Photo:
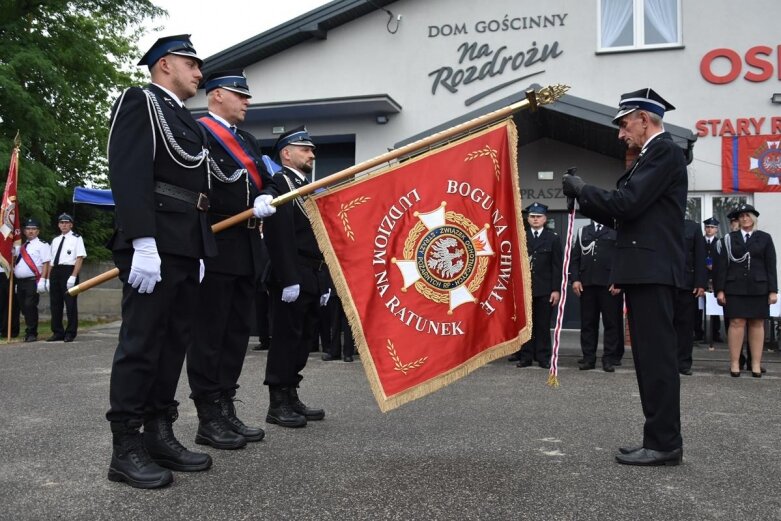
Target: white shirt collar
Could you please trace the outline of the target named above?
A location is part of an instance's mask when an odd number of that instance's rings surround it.
[[[227,127],[230,128],[232,125],[223,118],[220,116],[210,111],[209,110],[209,114],[215,119]]]
[[[657,136],[665,132],[663,128],[662,130],[656,133],[649,137],[649,138],[644,144],[642,148],[640,153],[644,153],[643,152],[647,147],[650,142]]]
[[[184,105],[183,101],[178,98],[175,94],[166,88],[156,83],[152,83],[154,85],[162,90],[170,96],[180,107],[184,107]]]
[[[533,228],[532,226],[532,232],[535,233],[540,234],[543,229],[543,227],[539,228]]]
[[[295,173],[298,178],[305,182],[309,182],[306,176],[305,175],[294,168],[290,166],[284,165],[285,167],[286,168]]]

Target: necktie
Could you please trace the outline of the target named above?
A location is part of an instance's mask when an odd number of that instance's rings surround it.
[[[747,242],[749,239],[751,235],[750,233],[746,233],[745,236],[745,241]]]
[[[230,128],[231,132],[235,134],[237,133],[237,126],[233,125],[231,125]]]
[[[59,261],[64,242],[64,236],[61,236],[61,239],[53,262],[53,266],[55,266],[59,265]]]
[[[597,224],[596,227],[596,232],[600,232],[601,230],[602,225],[601,224]]]
[[[535,239],[539,237],[539,231],[535,231],[533,232],[534,236]]]

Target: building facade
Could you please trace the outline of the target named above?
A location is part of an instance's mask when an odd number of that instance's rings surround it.
[[[467,0],[337,0],[206,59],[205,71],[243,66],[254,95],[245,125],[268,147],[279,133],[305,123],[319,146],[315,176],[319,178],[429,134],[523,98],[525,89],[553,84],[566,84],[572,87],[560,101],[534,112],[524,111],[514,117],[519,130],[519,172],[524,207],[538,200],[553,209],[550,226],[561,232],[566,201],[560,190],[561,172],[574,165],[586,182],[611,188],[624,171],[627,155],[611,122],[621,93],[651,86],[677,108],[665,115],[665,125],[689,158],[689,217],[699,222],[715,214],[726,232],[726,213],[739,202],[751,202],[761,214],[759,226],[776,237],[781,236],[781,192],[768,191],[778,187],[781,165],[781,43],[776,36],[781,4],[773,0],[755,0],[749,4],[721,0],[612,0],[531,2],[527,0],[487,0],[478,3]],[[723,150],[730,145],[750,156],[752,168],[728,170],[733,160]],[[196,112],[205,111],[205,99],[201,93],[187,104]],[[738,172],[754,181],[750,192],[738,182]]]

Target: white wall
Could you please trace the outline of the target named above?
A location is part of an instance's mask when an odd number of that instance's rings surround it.
[[[555,0],[543,3],[526,0],[428,0],[424,1],[401,0],[388,6],[403,17],[396,35],[386,31],[387,14],[379,10],[329,32],[326,40],[311,40],[246,68],[250,85],[256,102],[276,102],[380,94],[389,94],[404,108],[385,125],[377,125],[372,116],[340,120],[306,120],[314,136],[357,133],[356,160],[361,161],[382,153],[394,143],[526,88],[531,83],[565,83],[572,86],[572,95],[615,107],[622,93],[650,85],[678,108],[665,116],[667,122],[694,130],[698,120],[766,117],[765,132],[769,132],[769,118],[781,115],[781,106],[769,103],[772,92],[781,92],[781,66],[778,21],[781,16],[781,3],[776,0],[755,0],[749,4],[729,0],[683,1],[683,48],[625,53],[597,54],[597,1],[575,1]],[[505,45],[507,55],[558,41],[559,57],[459,87],[456,94],[439,87],[433,95],[431,73],[440,66],[467,67],[470,60],[458,65],[458,46],[466,41],[488,46],[495,51]],[[716,48],[729,47],[743,55],[749,48],[767,44],[773,53],[765,59],[774,72],[768,81],[752,82],[741,77],[746,71],[758,71],[743,64],[740,78],[722,86],[707,82],[700,73],[700,61],[706,53]],[[721,138],[708,135],[698,138],[690,171],[690,191],[721,191]],[[538,15],[558,15],[565,20],[554,27],[478,33],[475,28],[479,21],[511,19]],[[546,71],[467,106],[465,99],[527,73]],[[441,28],[463,24],[468,34],[433,37],[431,27]],[[763,214],[781,201],[776,194],[755,197],[756,206]],[[270,126],[251,128],[260,138],[272,138]],[[549,156],[542,156],[529,171],[545,170]],[[724,74],[727,68],[725,59],[714,63],[714,73]],[[206,105],[201,95],[188,105],[195,107]],[[470,63],[482,66],[488,59],[482,58]],[[281,121],[277,123],[290,127],[299,122]],[[563,157],[561,149],[551,156]],[[567,166],[573,159],[564,157]]]

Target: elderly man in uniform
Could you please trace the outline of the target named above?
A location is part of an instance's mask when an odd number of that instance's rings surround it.
[[[178,416],[175,395],[186,352],[192,343],[199,282],[199,260],[216,255],[216,244],[207,219],[209,182],[207,166],[208,152],[204,133],[184,106],[183,101],[195,95],[202,77],[199,60],[187,34],[160,38],[138,62],[150,69],[152,83],[144,87],[133,87],[122,93],[112,109],[109,139],[109,177],[115,202],[116,229],[111,242],[114,260],[123,283],[122,320],[110,381],[110,409],[107,414],[113,436],[113,452],[108,475],[108,480],[123,482],[138,488],[158,488],[173,482],[172,471],[201,471],[210,468],[212,461],[210,455],[188,451],[174,436],[173,423]]]
[[[14,270],[14,279],[18,304],[13,310],[12,324],[18,324],[20,310],[24,317],[26,326],[25,342],[33,342],[38,340],[38,314],[39,294],[47,291],[49,283],[48,279],[51,259],[49,243],[39,240],[40,224],[35,218],[30,218],[25,221],[23,230],[26,240],[18,250]]]
[[[205,80],[204,87],[207,95],[209,115],[198,120],[207,132],[210,150],[210,168],[212,179],[209,218],[215,223],[253,207],[255,216],[248,221],[227,229],[216,235],[219,255],[205,260],[205,275],[199,289],[195,341],[187,355],[188,379],[199,418],[196,443],[210,445],[219,449],[236,449],[263,439],[264,431],[260,428],[246,425],[237,417],[234,402],[250,336],[250,323],[256,282],[269,259],[261,237],[262,219],[274,213],[275,208],[269,204],[276,191],[262,161],[259,144],[251,134],[235,127],[244,121],[251,96],[243,70],[216,71]]]
[[[322,420],[325,415],[324,410],[307,407],[299,398],[297,388],[303,379],[301,372],[305,367],[314,337],[317,333],[318,306],[326,306],[330,295],[328,272],[308,219],[299,201],[279,207],[277,213],[267,219],[264,233],[271,260],[271,276],[269,282],[269,292],[272,310],[273,335],[268,355],[264,385],[269,387],[270,403],[266,419],[268,423],[293,428],[306,426],[308,421]],[[274,184],[280,194],[297,189],[308,183],[307,175],[312,172],[315,146],[305,128],[299,127],[280,136],[275,145],[275,151],[284,169],[273,176]]]
[[[575,294],[580,297],[581,325],[580,343],[583,356],[578,369],[590,370],[595,368],[599,329],[600,314],[604,326],[602,366],[605,372],[614,372],[622,357],[624,337],[622,320],[623,314],[623,294],[610,286],[610,278],[615,251],[616,231],[596,221],[579,229],[574,244],[570,268],[572,276],[572,287]]]
[[[628,310],[633,356],[642,407],[645,418],[643,442],[640,447],[621,447],[616,458],[619,463],[633,465],[679,465],[683,455],[680,419],[680,376],[678,371],[676,331],[674,325],[675,299],[678,288],[684,288],[684,219],[687,190],[686,162],[682,151],[664,129],[662,120],[664,113],[675,108],[649,87],[622,95],[619,110],[613,121],[619,126],[619,139],[640,153],[633,165],[618,181],[615,191],[585,184],[579,176],[564,175],[563,189],[565,196],[577,198],[582,214],[601,222],[615,221],[617,233],[617,250],[610,282],[624,291]]]
[[[559,302],[562,272],[563,250],[558,235],[545,227],[548,207],[540,203],[533,203],[526,208],[529,227],[526,231],[527,248],[530,259],[532,282],[532,336],[522,347],[518,357],[517,367],[529,367],[535,359],[539,366],[546,369],[550,367],[550,360],[552,353],[550,326],[552,310]]]
[[[73,218],[66,213],[62,213],[58,218],[58,224],[61,234],[53,239],[51,245],[51,254],[52,260],[50,278],[51,329],[53,334],[46,341],[57,341],[72,342],[77,335],[78,321],[77,297],[69,295],[67,290],[78,284],[80,271],[84,259],[87,255],[83,239],[80,235],[72,231],[73,225]],[[67,313],[67,329],[63,325],[63,307]]]

